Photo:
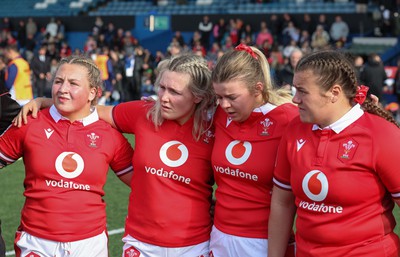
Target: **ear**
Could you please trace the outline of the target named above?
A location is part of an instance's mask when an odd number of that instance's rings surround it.
[[[336,84],[335,85],[334,84],[330,90],[331,98],[331,102],[334,103],[338,101],[343,92],[342,87],[340,85]]]
[[[194,103],[196,104],[200,103],[203,99],[204,98],[196,97],[195,96]]]
[[[91,87],[90,90],[88,99],[90,103],[97,95],[97,89],[95,87]]]
[[[257,84],[255,86],[255,96],[260,96],[258,95],[262,94],[263,90],[264,87],[262,82],[257,82]]]

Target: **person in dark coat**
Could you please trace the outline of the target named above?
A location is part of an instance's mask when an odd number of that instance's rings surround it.
[[[44,97],[42,96],[51,97],[51,90],[50,90],[46,88],[47,82],[47,81],[51,79],[50,69],[51,67],[51,59],[50,57],[46,55],[47,51],[47,47],[44,45],[43,47],[42,45],[38,51],[38,54],[34,56],[31,62],[31,69],[33,73],[34,77],[34,83],[38,97]]]
[[[371,53],[368,57],[367,63],[365,65],[360,75],[360,80],[362,84],[369,87],[369,93],[375,95],[382,101],[384,83],[387,78],[387,75],[385,71],[384,66],[381,59],[379,55],[375,53]]]

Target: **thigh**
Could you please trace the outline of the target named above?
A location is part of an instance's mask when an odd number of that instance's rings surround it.
[[[267,239],[251,238],[241,237],[228,234],[224,233],[218,229],[214,226],[211,233],[210,248],[210,257],[233,257],[242,256],[263,257],[267,256],[268,244]]]
[[[14,244],[14,248],[17,256],[23,256],[46,257],[54,257],[54,253],[57,247],[57,242],[36,237],[29,234],[23,231],[17,231],[16,234]]]
[[[104,232],[96,236],[85,239],[72,242],[71,243],[70,249],[70,253],[69,257],[83,257],[81,256],[90,257],[108,257],[108,235]]]
[[[209,241],[194,245],[190,246],[182,247],[162,247],[142,242],[128,235],[121,240],[124,242],[123,251],[122,257],[132,256],[149,257],[158,257],[162,256],[175,257],[209,257]]]

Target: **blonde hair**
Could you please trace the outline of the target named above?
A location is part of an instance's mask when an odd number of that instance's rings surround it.
[[[267,59],[261,51],[254,47],[249,47],[254,54],[254,56],[247,51],[237,50],[229,50],[222,56],[221,56],[213,70],[212,77],[212,82],[219,83],[235,80],[241,80],[246,84],[250,92],[255,92],[257,83],[261,81],[263,85],[262,94],[263,101],[266,103],[268,102],[275,105],[280,105],[284,103],[292,103],[292,96],[287,90],[274,88],[271,80],[270,69]]]
[[[188,87],[195,98],[201,99],[201,101],[196,104],[193,116],[194,120],[194,124],[192,133],[195,140],[199,140],[202,135],[209,127],[211,123],[208,117],[209,110],[214,111],[216,103],[216,99],[212,89],[211,80],[211,72],[208,67],[204,58],[191,54],[183,55],[164,60],[160,63],[158,68],[159,72],[158,76],[155,82],[155,85],[158,89],[161,78],[166,71],[170,71],[189,75],[190,79]],[[152,120],[157,129],[162,124],[164,120],[161,115],[161,105],[159,97],[155,104],[148,112],[147,117]]]
[[[96,105],[99,95],[98,95],[103,86],[103,82],[99,68],[97,66],[91,58],[81,55],[72,55],[65,58],[61,59],[59,63],[57,69],[56,73],[62,65],[66,64],[70,64],[79,65],[87,69],[87,75],[89,83],[90,88],[95,88],[97,93],[96,94],[95,98],[91,101],[91,105]]]

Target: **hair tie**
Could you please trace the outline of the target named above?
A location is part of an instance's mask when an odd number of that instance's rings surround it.
[[[245,51],[250,54],[253,58],[258,59],[257,55],[255,53],[252,49],[251,47],[241,43],[242,44],[240,44],[234,48],[236,49],[234,50],[241,51]]]
[[[358,86],[357,89],[356,94],[353,100],[361,105],[363,104],[366,98],[369,87],[362,85],[360,86]]]

